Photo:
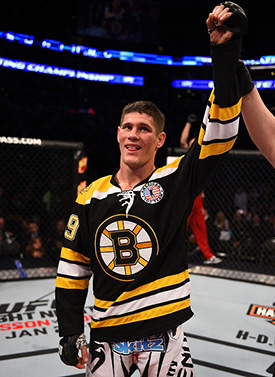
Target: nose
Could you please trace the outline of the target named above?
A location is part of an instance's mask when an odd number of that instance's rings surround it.
[[[138,139],[138,133],[136,128],[134,126],[129,133],[128,135],[129,139]]]

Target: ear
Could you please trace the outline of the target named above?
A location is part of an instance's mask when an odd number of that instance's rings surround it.
[[[158,149],[162,147],[166,139],[166,134],[165,132],[161,132],[157,137],[158,137],[157,146]]]
[[[118,126],[117,131],[117,140],[119,144],[119,138],[120,126]]]

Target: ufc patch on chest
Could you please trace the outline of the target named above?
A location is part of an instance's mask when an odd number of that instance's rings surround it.
[[[122,355],[128,355],[143,352],[159,352],[164,353],[166,350],[166,343],[164,333],[159,335],[146,337],[133,341],[116,342],[112,342],[112,350],[116,353]]]

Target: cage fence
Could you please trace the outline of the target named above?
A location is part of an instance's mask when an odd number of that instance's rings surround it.
[[[190,271],[194,273],[271,284],[275,284],[275,197],[274,193],[275,185],[275,171],[268,161],[257,151],[232,150],[223,163],[208,183],[204,191],[201,195],[203,205],[202,209],[203,221],[205,225],[207,241],[205,241],[205,233],[201,224],[198,225],[199,231],[189,224],[187,232],[186,245],[188,252]],[[209,248],[211,253],[221,260],[219,264],[206,265],[206,253]],[[184,150],[180,148],[169,149],[168,154],[170,159],[183,154]]]
[[[81,187],[86,185],[85,179],[87,162],[82,143],[61,142],[27,138],[11,138],[1,137],[0,152],[1,163],[0,174],[0,280],[8,280],[41,277],[51,277],[56,275],[56,268],[62,242],[65,225],[78,191]]]
[[[55,277],[65,225],[78,192],[87,185],[87,160],[82,143],[73,143],[42,140],[7,138],[0,138],[1,143],[0,154],[1,161],[0,176],[0,281],[30,278]],[[185,245],[188,255],[190,273],[195,273],[269,284],[275,285],[275,181],[274,169],[259,152],[234,150],[229,153],[226,159],[209,182],[201,196],[202,206],[201,213],[205,230],[197,223],[197,232],[189,223]],[[220,259],[219,264],[206,264],[205,239],[205,231],[210,252]],[[168,159],[175,158],[186,151],[180,148],[168,149]]]

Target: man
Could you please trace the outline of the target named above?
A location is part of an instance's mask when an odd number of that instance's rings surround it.
[[[187,228],[191,227],[190,228],[192,233],[201,252],[204,257],[203,263],[207,265],[222,263],[222,259],[217,257],[212,251],[209,244],[207,228],[206,224],[204,211],[205,211],[203,203],[203,193],[200,193],[195,199],[191,214],[188,218],[187,224]]]
[[[186,253],[183,248],[187,220],[196,197],[202,190],[211,175],[220,164],[236,140],[243,92],[243,80],[238,68],[243,30],[242,24],[238,22],[240,7],[230,8],[220,5],[209,16],[207,23],[212,42],[213,72],[215,87],[209,99],[199,136],[185,155],[166,166],[156,169],[154,161],[157,150],[165,143],[164,116],[152,102],[140,101],[128,105],[124,108],[117,134],[121,155],[120,166],[117,172],[94,182],[79,195],[67,224],[56,283],[56,299],[60,341],[60,356],[63,362],[83,370],[87,362],[86,377],[129,377],[135,369],[139,369],[141,376],[162,377],[173,374],[177,375],[194,376],[193,364],[181,324],[193,316],[190,306],[190,285]],[[93,276],[93,291],[95,299],[91,324],[90,353],[88,358],[84,329],[83,311],[91,276]],[[222,25],[231,17],[235,22],[237,14],[237,23],[232,30]]]

